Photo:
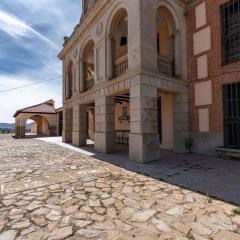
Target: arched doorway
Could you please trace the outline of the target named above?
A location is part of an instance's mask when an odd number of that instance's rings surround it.
[[[175,55],[175,50],[176,42],[177,40],[175,35],[177,31],[176,30],[176,26],[175,21],[172,14],[171,13],[168,8],[167,8],[163,6],[159,7],[157,11],[156,24],[157,47],[158,61],[158,68],[160,72],[173,76],[175,76],[175,66],[177,59]]]
[[[25,127],[25,133],[28,137],[28,135],[33,136],[49,136],[50,134],[49,124],[47,118],[44,117],[39,115],[34,115],[30,117],[26,120]]]
[[[83,71],[84,87],[84,91],[86,91],[90,89],[94,86],[95,78],[95,71],[94,58],[95,60],[94,51],[94,43],[91,39],[86,45],[84,48],[82,56],[83,62]]]
[[[112,69],[112,78],[116,78],[120,76],[126,72],[128,68],[128,15],[126,9],[122,8],[117,11],[112,20],[110,30],[110,42],[107,44],[111,44],[111,57],[112,59],[110,69]]]

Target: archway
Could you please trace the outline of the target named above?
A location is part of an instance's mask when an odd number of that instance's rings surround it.
[[[86,45],[84,48],[82,56],[83,62],[83,71],[84,87],[84,91],[86,91],[90,89],[94,86],[95,78],[95,67],[94,60],[95,62],[94,49],[94,44],[93,40],[90,40]]]
[[[115,13],[115,14],[111,22],[110,33],[110,42],[107,44],[110,44],[111,58],[112,62],[108,63],[112,65],[108,67],[112,70],[112,78],[116,78],[120,76],[126,72],[128,68],[128,15],[126,9],[122,8]]]
[[[40,115],[33,115],[26,120],[25,125],[25,135],[36,136],[49,136],[50,134],[49,124],[47,118],[44,117]]]
[[[158,68],[160,72],[173,76],[175,75],[175,65],[177,60],[175,52],[176,41],[178,41],[176,37],[176,31],[177,33],[175,21],[172,14],[169,10],[169,9],[163,6],[162,6],[157,9],[156,25],[157,46],[158,62]]]

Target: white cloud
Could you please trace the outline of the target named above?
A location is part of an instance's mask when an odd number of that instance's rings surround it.
[[[0,1],[0,86],[0,90],[8,89],[30,84],[49,79],[57,75],[61,75],[61,63],[57,57],[63,42],[63,36],[71,34],[81,15],[81,0],[10,0]],[[52,81],[41,84],[8,92],[4,92],[0,93],[0,122],[14,122],[13,114],[18,109],[43,102],[50,99],[54,99],[58,108],[62,103],[62,84],[61,79]],[[57,49],[55,44],[59,45]]]
[[[22,89],[15,90],[8,92],[0,92],[0,122],[7,122],[11,123],[14,122],[13,114],[19,109],[40,103],[53,98],[56,102],[56,107],[60,107],[62,101],[61,90],[60,79],[56,79],[51,82],[48,82]],[[8,89],[13,88],[20,87],[24,85],[32,84],[36,82],[36,80],[29,77],[10,75],[0,75],[1,88],[0,90]]]
[[[38,37],[40,39],[45,42],[49,45],[54,48],[57,48],[57,45],[49,39],[28,25],[22,20],[15,16],[4,11],[0,9],[0,29],[13,37],[23,37],[30,38],[34,36]]]

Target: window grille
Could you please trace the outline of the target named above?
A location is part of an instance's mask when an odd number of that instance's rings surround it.
[[[221,10],[222,32],[222,49],[223,60],[223,64],[227,64],[235,62],[240,60],[240,0],[232,0],[228,2],[221,6]]]
[[[223,102],[224,122],[224,143],[225,147],[234,148],[240,148],[240,81],[239,83],[227,84],[223,86]]]

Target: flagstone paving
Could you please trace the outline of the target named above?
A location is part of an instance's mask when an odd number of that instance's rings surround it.
[[[16,140],[7,135],[0,135],[0,182],[1,186],[0,205],[0,240],[22,240],[69,239],[128,240],[233,240],[240,240],[240,216],[233,213],[236,206],[209,198],[200,194],[126,170],[56,145],[33,139]]]

